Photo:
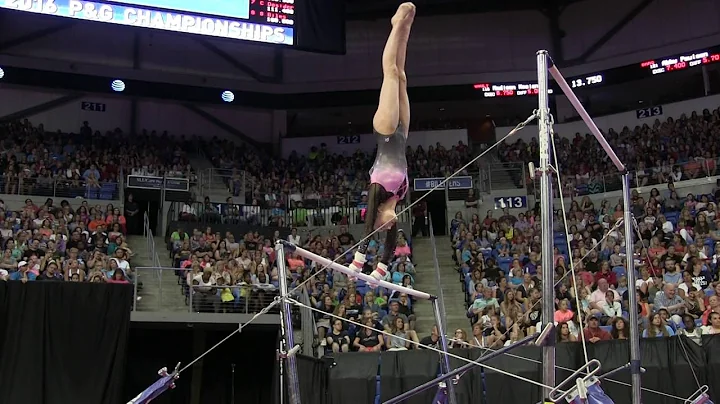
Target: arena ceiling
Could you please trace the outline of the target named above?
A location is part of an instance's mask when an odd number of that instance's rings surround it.
[[[413,0],[418,7],[418,15],[431,15],[509,11],[562,8],[570,4],[586,0]],[[345,0],[347,5],[346,13],[348,19],[353,20],[384,18],[396,8],[400,1],[377,0]]]

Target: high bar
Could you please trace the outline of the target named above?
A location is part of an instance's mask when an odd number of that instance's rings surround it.
[[[329,267],[336,271],[341,272],[347,275],[364,281],[372,285],[377,285],[392,290],[408,294],[420,299],[430,300],[436,297],[427,293],[401,286],[382,280],[378,280],[368,275],[354,271],[349,268],[299,247],[294,244],[284,240],[280,240],[279,243],[290,252],[294,252],[303,257],[319,264],[325,267]]]
[[[562,90],[564,94],[569,100],[584,122],[610,158],[613,163],[620,172],[626,172],[626,167],[620,160],[584,107],[574,93],[563,76],[552,61],[550,58],[550,65],[548,70]]]

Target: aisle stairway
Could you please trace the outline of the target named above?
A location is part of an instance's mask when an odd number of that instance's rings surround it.
[[[198,174],[199,182],[203,188],[195,190],[195,194],[201,199],[207,196],[213,201],[224,201],[227,197],[231,196],[227,185],[219,175],[210,175],[211,170],[215,174],[219,174],[209,159],[203,155],[197,154],[191,154],[187,156],[192,167]]]
[[[143,287],[138,293],[142,299],[137,302],[137,311],[164,311],[177,312],[188,311],[188,306],[185,305],[185,299],[173,270],[146,270],[142,269],[136,272],[138,279],[142,283]],[[131,259],[132,268],[154,267],[158,266],[148,255],[146,238],[142,236],[129,236],[127,242],[134,255]],[[172,262],[166,249],[164,238],[159,236],[155,238],[160,266],[167,268],[172,268]]]
[[[455,269],[453,261],[450,256],[449,241],[446,236],[438,236],[436,240],[440,270],[440,285],[438,285],[433,258],[433,250],[429,237],[413,238],[413,258],[416,264],[415,288],[436,295],[442,291],[446,315],[446,321],[448,329],[447,334],[451,336],[456,328],[463,328],[469,332],[469,323],[465,313],[465,304],[458,273]],[[429,334],[435,322],[432,305],[425,301],[418,301],[415,306],[415,313],[417,317],[416,330],[420,338]]]

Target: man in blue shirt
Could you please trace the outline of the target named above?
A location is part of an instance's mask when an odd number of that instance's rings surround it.
[[[25,261],[20,261],[18,264],[18,270],[10,274],[10,280],[16,281],[19,280],[23,282],[32,281],[36,281],[36,274],[29,271],[29,264]]]
[[[670,318],[677,328],[682,322],[682,316],[685,312],[685,302],[681,297],[677,295],[676,284],[666,283],[665,284],[662,291],[657,292],[654,301],[654,306],[656,310],[662,309],[666,309],[670,315]]]

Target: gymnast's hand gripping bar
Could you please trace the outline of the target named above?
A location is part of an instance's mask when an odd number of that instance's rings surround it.
[[[343,273],[350,277],[353,277],[362,280],[371,285],[376,285],[384,288],[413,296],[420,299],[428,300],[435,299],[435,297],[427,293],[398,285],[382,280],[378,280],[369,275],[364,274],[360,272],[356,272],[340,264],[299,247],[294,244],[283,240],[278,241],[284,248],[288,252],[292,252],[296,253],[304,258],[308,259],[321,265]]]

